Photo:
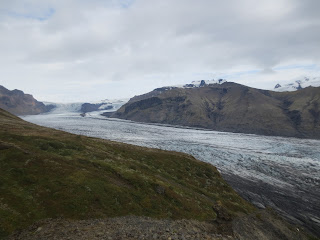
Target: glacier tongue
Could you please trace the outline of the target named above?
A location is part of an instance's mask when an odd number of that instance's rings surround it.
[[[83,104],[85,104],[85,102],[71,103],[57,103],[45,102],[45,105],[53,105],[54,107],[50,112],[49,114],[62,114],[60,115],[67,114],[65,115],[75,114],[77,115],[81,113],[81,109]],[[90,115],[94,115],[97,116],[104,112],[112,112],[117,110],[128,101],[128,99],[110,100],[105,99],[99,102],[95,102],[91,104],[103,104],[99,107],[99,111],[90,112]],[[112,108],[104,109],[109,106],[113,107]]]
[[[76,113],[80,112],[81,107],[83,103],[44,103],[47,105],[52,105],[56,107],[51,110],[50,114],[65,114]]]

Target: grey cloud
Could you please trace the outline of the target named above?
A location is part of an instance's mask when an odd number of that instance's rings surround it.
[[[76,78],[78,82],[111,81],[141,81],[149,76],[184,76],[188,74],[192,77],[194,72],[226,72],[244,65],[254,69],[271,69],[275,66],[295,61],[297,63],[307,61],[319,64],[320,48],[318,47],[320,40],[319,24],[320,26],[320,16],[317,11],[320,4],[318,0],[271,0],[267,1],[239,0],[216,1],[208,0],[163,0],[159,1],[143,0],[130,1],[123,4],[119,1],[49,0],[45,1],[35,0],[27,0],[21,1],[13,0],[0,2],[0,20],[0,49],[1,53],[0,62],[9,69],[23,65],[20,75],[12,71],[12,75],[6,73],[13,82],[19,83],[19,78],[28,75],[30,79],[46,79],[50,82],[62,83]],[[55,9],[54,14],[44,21],[16,18],[5,14],[6,10],[29,14],[40,15],[51,8]]]

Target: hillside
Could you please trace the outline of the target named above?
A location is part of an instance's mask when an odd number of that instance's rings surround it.
[[[161,123],[211,129],[220,131],[250,133],[257,134],[312,138],[320,138],[320,88],[309,87],[293,92],[276,92],[252,88],[238,84],[229,82],[224,83],[195,88],[186,88],[158,89],[146,94],[132,98],[128,103],[123,106],[115,113],[111,117],[119,118],[142,122]]]
[[[28,227],[33,224],[27,232],[16,233],[12,239],[31,239],[37,234],[41,234],[42,225],[50,230],[56,221],[50,219],[45,222],[35,223],[40,220],[50,218],[57,219],[58,223],[50,237],[44,239],[54,239],[54,233],[58,234],[66,226],[58,224],[65,219],[72,221],[83,219],[106,218],[131,215],[144,216],[161,219],[190,219],[204,221],[210,221],[210,234],[224,234],[232,236],[244,234],[267,236],[271,239],[275,236],[296,236],[300,239],[305,239],[301,232],[297,232],[295,227],[289,225],[266,211],[260,213],[250,204],[237,195],[232,189],[221,177],[216,168],[209,164],[201,162],[186,154],[146,148],[81,136],[42,127],[27,122],[0,109],[0,187],[1,191],[0,206],[0,237],[4,237],[16,230]],[[260,225],[256,233],[251,231],[254,224]],[[92,220],[88,225],[93,226],[97,221]],[[86,226],[82,231],[88,233]],[[277,225],[271,223],[278,220]],[[128,224],[127,219],[123,224]],[[269,230],[264,232],[264,227]]]
[[[42,113],[49,111],[52,107],[50,106],[46,106],[41,102],[40,102],[33,98],[33,96],[29,94],[26,94],[22,91],[16,89],[11,91],[0,85],[0,108],[4,109],[9,112],[16,115],[30,115]]]
[[[4,235],[20,227],[24,227],[40,219],[61,217],[79,219],[120,216],[127,215],[139,215],[162,218],[189,218],[203,220],[216,218],[217,214],[211,207],[215,204],[220,204],[226,208],[231,215],[251,212],[254,208],[237,195],[224,181],[215,167],[196,160],[192,157],[185,154],[155,150],[80,136],[41,127],[28,123],[8,113],[0,110],[0,165],[0,183],[1,190],[0,215],[5,217],[0,218],[1,234]]]

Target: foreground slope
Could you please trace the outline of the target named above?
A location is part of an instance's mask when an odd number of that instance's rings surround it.
[[[109,239],[126,240],[157,239],[166,240],[170,239],[185,240],[255,240],[259,239],[268,240],[284,240],[282,239],[298,240],[307,239],[311,240],[317,238],[308,237],[301,233],[301,229],[291,226],[284,222],[271,211],[266,211],[260,210],[260,211],[241,218],[237,218],[228,224],[225,220],[224,224],[216,225],[211,222],[201,222],[193,220],[185,220],[155,219],[147,217],[141,217],[131,216],[101,219],[77,220],[44,220],[36,223],[24,230],[10,236],[9,240],[34,240],[32,239],[47,240],[65,239],[72,240],[86,240],[90,239],[101,240]]]
[[[33,96],[29,94],[25,94],[25,93],[21,91],[16,89],[11,91],[0,85],[0,108],[4,109],[13,114],[18,115],[30,115],[42,113],[49,111],[51,108],[50,106],[46,106],[41,102],[40,102],[33,98]]]
[[[194,236],[186,239],[192,239],[203,231],[214,239],[223,239],[216,234],[229,235],[239,239],[256,239],[262,237],[268,239],[306,239],[303,233],[267,211],[259,212],[250,204],[238,196],[221,177],[218,171],[212,165],[201,162],[186,154],[151,149],[71,134],[30,124],[0,109],[0,188],[1,192],[0,205],[0,237],[4,237],[15,230],[29,227],[24,231],[15,233],[10,239],[104,239],[108,237],[120,239],[141,239],[141,235],[155,237],[151,228],[154,224],[161,226],[156,231],[171,234],[176,233],[178,228],[190,230]],[[181,219],[206,220],[207,223],[191,222],[169,222],[135,217],[115,219],[108,219],[112,217],[128,215],[145,216],[161,219]],[[58,218],[54,220],[36,221],[48,218]],[[107,220],[89,220],[108,217]],[[88,219],[84,222],[79,222],[78,219]],[[115,226],[122,231],[115,231]],[[157,239],[162,239],[159,234]]]
[[[1,191],[0,206],[0,234],[3,236],[18,228],[27,226],[39,219],[61,217],[79,219],[120,216],[125,215],[140,215],[161,218],[170,218],[175,219],[182,218],[203,220],[216,219],[218,215],[212,206],[216,204],[224,207],[231,216],[250,212],[255,208],[238,196],[222,178],[216,168],[209,164],[198,161],[186,154],[150,149],[81,136],[71,134],[37,126],[26,122],[0,109],[0,187]]]
[[[216,84],[197,88],[183,88],[163,89],[163,91],[156,90],[144,95],[138,96],[133,98],[126,104],[119,109],[112,117],[144,122],[160,123],[205,128],[222,131],[286,136],[297,137],[320,138],[320,88],[309,87],[295,92],[275,92],[264,90],[256,89],[230,82],[227,82],[220,85]]]

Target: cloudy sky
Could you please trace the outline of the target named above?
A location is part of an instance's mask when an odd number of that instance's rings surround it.
[[[272,88],[274,84],[307,75],[320,76],[320,0],[227,0],[223,1],[213,0],[55,0],[0,0],[0,84],[10,89],[16,88],[32,94],[38,99],[57,102],[96,101],[108,98],[125,98],[144,93],[158,87],[186,83],[202,79],[222,78],[255,87]]]

